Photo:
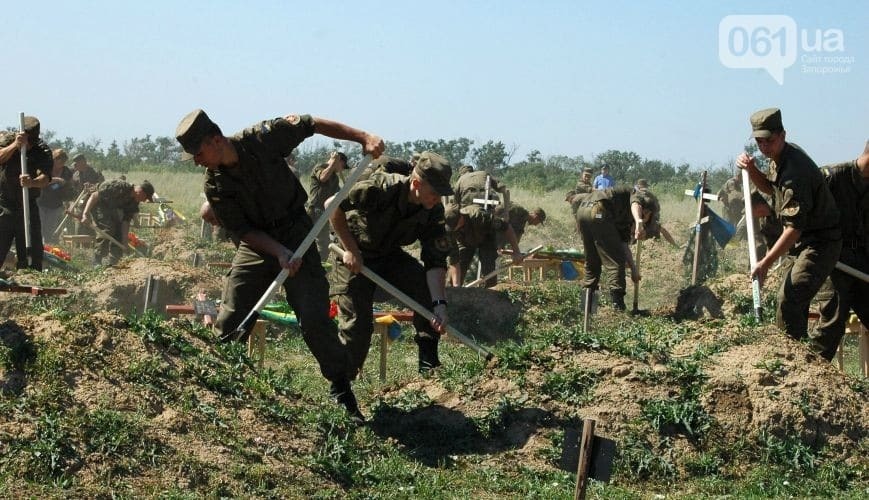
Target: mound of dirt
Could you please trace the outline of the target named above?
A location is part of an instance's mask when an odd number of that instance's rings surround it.
[[[222,278],[202,268],[196,268],[183,264],[167,262],[155,259],[140,259],[123,260],[118,266],[105,269],[98,280],[83,286],[86,291],[93,295],[96,308],[102,310],[113,310],[125,314],[132,312],[142,312],[144,308],[146,287],[149,276],[153,276],[151,299],[148,308],[163,313],[166,305],[179,304],[190,304],[198,292],[203,291],[212,299],[220,296],[222,285]]]
[[[521,312],[521,304],[513,303],[506,292],[497,289],[454,287],[447,287],[447,298],[449,302],[449,320],[451,325],[464,334],[491,343],[514,337],[516,333],[515,329]]]

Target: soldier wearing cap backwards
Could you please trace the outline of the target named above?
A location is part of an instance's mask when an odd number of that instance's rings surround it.
[[[40,138],[40,122],[36,117],[26,116],[24,122],[24,132],[0,133],[0,267],[4,262],[14,240],[16,245],[17,261],[16,267],[20,269],[28,267],[24,220],[24,203],[29,203],[31,250],[30,269],[42,270],[43,254],[43,246],[40,216],[37,201],[41,191],[51,180],[52,162],[52,152]],[[27,172],[22,172],[21,153],[23,147],[26,151]],[[23,201],[22,188],[27,188],[28,199]]]
[[[657,212],[659,208],[657,201],[652,197],[636,192],[631,187],[620,187],[594,191],[581,196],[576,216],[586,256],[583,287],[594,293],[599,288],[602,266],[608,270],[610,296],[613,307],[619,310],[626,310],[624,299],[626,292],[626,264],[631,266],[632,280],[636,282],[640,280],[639,272],[635,265],[629,245],[632,236],[638,239],[645,239],[647,235],[647,226],[657,225]]]
[[[839,261],[864,273],[869,273],[869,208],[869,141],[867,141],[864,151],[856,160],[823,167],[822,170],[841,214],[840,219],[843,241]],[[838,269],[834,269],[830,277],[835,293],[823,298],[821,304],[821,318],[817,334],[813,339],[813,345],[827,361],[833,359],[842,337],[852,308],[862,324],[869,326],[869,284]]]
[[[314,221],[323,213],[325,201],[340,190],[340,174],[347,169],[347,157],[344,153],[335,151],[331,155],[327,162],[316,165],[312,170],[309,188],[309,198],[306,207],[307,213]],[[323,227],[317,239],[317,244],[320,255],[321,261],[325,261],[330,256],[329,243],[329,225]]]
[[[773,196],[774,204],[773,211],[784,227],[782,234],[751,272],[752,277],[756,277],[762,282],[777,259],[787,253],[795,257],[793,263],[788,263],[778,296],[777,323],[791,337],[798,340],[806,337],[809,304],[833,269],[841,251],[842,243],[839,225],[839,211],[819,169],[809,156],[799,146],[786,142],[780,109],[769,108],[751,114],[752,134],[762,154],[770,160],[769,172],[765,174],[757,169],[754,158],[743,152],[737,159],[737,166],[748,171],[751,179],[759,191]]]
[[[450,280],[453,286],[461,286],[464,281],[468,268],[475,253],[479,250],[480,267],[481,275],[487,275],[496,269],[497,252],[495,248],[488,249],[482,246],[485,242],[490,241],[494,238],[506,240],[512,248],[513,252],[512,256],[514,265],[520,265],[523,259],[519,248],[518,239],[511,224],[494,212],[485,210],[478,205],[472,205],[460,208],[452,203],[446,210],[445,219],[448,230],[455,236],[456,248],[451,252],[449,260],[450,268]],[[497,276],[493,276],[486,281],[486,287],[491,287],[497,284]]]
[[[444,224],[444,209],[440,197],[454,194],[449,183],[452,173],[449,163],[437,153],[422,152],[410,176],[377,171],[369,178],[356,184],[334,213],[331,220],[334,231],[344,249],[343,266],[334,266],[332,295],[337,297],[341,333],[351,352],[354,373],[361,369],[369,349],[373,327],[372,305],[376,284],[360,272],[363,265],[423,305],[430,305],[435,319],[430,322],[418,313],[414,315],[415,340],[419,348],[418,368],[421,374],[441,365],[438,356],[438,341],[448,321],[445,289],[446,259],[450,249]],[[420,241],[422,263],[401,248]]]
[[[313,227],[313,222],[305,211],[306,193],[298,179],[288,169],[284,160],[303,140],[315,134],[359,143],[367,154],[379,156],[385,147],[381,138],[338,122],[308,115],[293,115],[262,121],[228,138],[203,110],[197,109],[185,116],[176,129],[176,137],[188,157],[207,169],[204,191],[215,215],[239,245],[224,287],[216,328],[220,340],[226,342],[236,340],[233,333],[283,268],[289,275],[283,286],[288,302],[299,318],[304,340],[318,362],[323,376],[331,382],[331,394],[356,421],[364,420],[350,386],[351,369],[347,350],[340,341],[335,323],[329,317],[328,283],[317,250],[310,247],[301,259],[290,260],[294,251]]]
[[[101,183],[88,199],[82,212],[81,221],[86,225],[91,221],[99,228],[122,245],[127,246],[130,223],[133,218],[139,211],[139,202],[153,201],[154,187],[147,179],[139,185],[132,185],[120,179]],[[104,257],[109,256],[108,266],[113,266],[120,260],[126,250],[121,248],[98,233],[95,240],[93,260],[93,266],[100,266]]]

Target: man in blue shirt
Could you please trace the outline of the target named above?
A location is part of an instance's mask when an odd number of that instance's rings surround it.
[[[593,189],[597,190],[601,190],[609,188],[615,187],[615,182],[613,178],[609,175],[609,169],[605,164],[601,169],[601,173],[594,179],[593,184]]]

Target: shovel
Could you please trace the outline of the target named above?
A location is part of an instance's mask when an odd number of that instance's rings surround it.
[[[392,295],[414,311],[430,321],[434,319],[434,314],[418,302],[375,273],[368,267],[363,265],[361,273],[388,293]],[[478,344],[468,337],[462,334],[448,324],[446,327],[447,334],[469,347],[482,356],[488,361],[494,357],[493,353]],[[345,251],[337,245],[333,243],[328,247],[342,259]]]
[[[633,306],[631,314],[637,316],[649,316],[650,314],[648,310],[640,310],[638,306],[639,290],[639,281],[634,281],[633,298]],[[638,275],[640,272],[640,262],[642,246],[642,241],[638,239],[636,243],[635,264]]]
[[[25,253],[28,267],[32,262],[32,250],[31,230],[30,223],[31,219],[30,212],[30,203],[29,188],[22,186],[22,201],[24,224],[24,231],[26,251]],[[22,175],[28,174],[27,169],[27,148],[21,148],[20,153],[20,166]],[[20,129],[21,133],[25,133],[25,116],[23,112],[20,115]]]
[[[361,176],[371,160],[371,156],[365,156],[358,166],[350,173],[341,189],[335,194],[333,199],[318,218],[309,232],[291,256],[290,261],[302,258],[340,204],[347,196],[351,188]],[[288,277],[289,271],[283,268],[259,300],[245,318],[232,333],[231,338],[238,340],[244,338],[251,333],[262,310],[271,300],[277,289],[281,287]]]

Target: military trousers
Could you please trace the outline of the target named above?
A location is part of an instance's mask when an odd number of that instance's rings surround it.
[[[474,255],[477,254],[480,266],[480,275],[484,277],[496,269],[498,254],[495,236],[490,234],[486,236],[482,242],[477,246],[466,246],[460,243],[458,245],[458,263],[460,266],[460,283],[464,282],[469,267]],[[486,287],[494,287],[497,283],[497,276],[493,276],[486,281]]]
[[[776,316],[777,325],[785,330],[786,334],[796,340],[803,340],[807,335],[809,306],[811,302],[833,270],[841,252],[842,240],[815,241],[807,244],[799,243],[790,254],[796,258],[786,260],[782,282],[778,294],[778,306]]]
[[[348,351],[339,338],[336,324],[329,316],[329,286],[316,249],[311,246],[304,256],[302,265],[294,276],[286,279],[283,286],[288,303],[296,314],[305,343],[319,364],[322,375],[332,382],[350,379]],[[238,338],[234,337],[234,331],[259,300],[281,270],[276,258],[256,252],[245,243],[241,242],[225,282],[220,310],[215,326],[221,342],[246,340],[246,334]],[[295,248],[304,236],[304,233],[289,244],[287,248]]]
[[[350,351],[353,373],[360,372],[369,351],[373,329],[373,300],[377,285],[364,275],[351,273],[344,265],[334,265],[333,270],[333,283],[332,294],[336,299],[339,310],[338,318],[341,336]],[[426,272],[422,264],[403,250],[399,249],[387,256],[366,260],[362,263],[379,276],[424,306],[430,308],[432,300],[426,277]],[[437,341],[441,335],[432,328],[427,319],[415,312],[413,322],[416,333],[416,343]]]
[[[96,232],[93,251],[93,260],[95,265],[101,264],[104,258],[109,257],[108,264],[114,265],[121,260],[127,249],[121,247],[98,232]],[[120,217],[100,216],[98,213],[94,220],[97,227],[120,244],[124,244],[126,238],[123,232],[123,221]]]
[[[603,209],[602,203],[597,202],[592,204],[583,203],[577,210],[577,220],[586,257],[585,264],[585,275],[583,287],[596,291],[599,287],[602,268],[607,269],[608,279],[607,285],[613,298],[624,298],[626,291],[626,262],[625,245],[621,238],[614,222]]]
[[[17,209],[9,209],[0,207],[0,268],[4,261],[12,246],[14,239],[16,251],[16,269],[29,268],[42,271],[43,254],[42,226],[37,203],[30,203],[30,235],[31,241],[30,266],[27,262],[27,249],[24,226],[23,210]]]
[[[845,326],[849,319],[852,308],[863,325],[869,325],[869,283],[834,268],[830,276],[830,280],[825,286],[831,285],[826,294],[819,293],[820,305],[820,318],[818,330],[812,336],[813,345],[825,359],[832,360],[845,332]],[[869,273],[869,254],[864,246],[859,248],[843,248],[839,260],[845,264],[865,273]]]

